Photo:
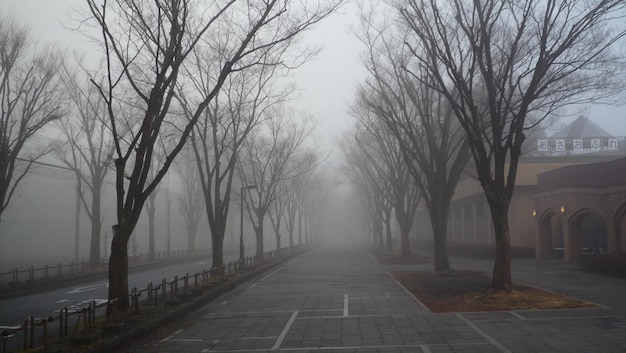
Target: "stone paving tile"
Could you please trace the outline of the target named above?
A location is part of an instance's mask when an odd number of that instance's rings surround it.
[[[424,309],[385,272],[390,268],[380,265],[364,251],[326,250],[309,251],[275,271],[244,285],[231,294],[198,310],[187,318],[184,325],[151,344],[127,352],[157,353],[170,352],[182,353],[241,352],[353,353],[396,352],[441,353],[456,352],[479,353],[626,352],[626,305],[622,304],[626,286],[623,281],[608,280],[606,294],[620,298],[605,298],[602,293],[604,282],[595,277],[575,271],[570,267],[557,263],[526,262],[516,263],[515,268],[521,272],[514,276],[534,285],[562,286],[567,295],[595,301],[604,306],[597,309],[434,314]],[[455,260],[463,268],[489,268],[487,261]],[[430,268],[422,264],[411,267],[394,266],[397,268]],[[554,266],[548,272],[541,266]]]

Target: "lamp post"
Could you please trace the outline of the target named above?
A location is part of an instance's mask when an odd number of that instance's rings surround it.
[[[254,185],[250,185],[242,187],[241,188],[240,210],[240,242],[239,246],[240,254],[240,260],[244,260],[244,251],[243,230],[243,204],[244,198],[245,196],[244,191],[257,188],[257,185],[253,184]]]

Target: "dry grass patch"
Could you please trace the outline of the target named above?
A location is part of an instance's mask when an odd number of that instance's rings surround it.
[[[548,291],[533,287],[518,284],[514,284],[512,293],[490,293],[486,291],[491,279],[482,272],[470,271],[458,271],[454,276],[440,276],[432,272],[411,272],[391,272],[392,276],[433,312],[462,312],[485,311],[532,310],[564,309],[579,308],[588,308],[597,307],[594,304]]]

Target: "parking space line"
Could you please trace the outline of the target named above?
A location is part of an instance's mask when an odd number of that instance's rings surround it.
[[[279,348],[283,341],[286,335],[293,324],[299,312],[300,311],[294,311],[284,328],[271,349],[272,350],[276,350]]]
[[[468,319],[463,316],[462,314],[458,313],[457,312],[456,316],[466,323],[469,326],[475,331],[482,336],[489,342],[497,348],[503,353],[513,353],[510,351],[500,343],[490,336],[485,332]]]

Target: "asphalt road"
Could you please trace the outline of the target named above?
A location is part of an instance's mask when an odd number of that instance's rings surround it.
[[[54,315],[62,308],[78,304],[82,302],[107,298],[108,286],[108,281],[104,279],[96,280],[86,278],[84,282],[69,284],[61,288],[49,289],[42,289],[42,292],[6,299],[0,301],[0,326],[11,326],[20,324],[28,317],[46,317]],[[187,274],[191,275],[204,269],[209,269],[211,265],[209,257],[204,261],[193,261],[161,266],[153,268],[145,268],[132,271],[129,275],[129,288],[137,287],[139,289],[146,288],[149,282],[157,284],[164,278],[169,281],[175,276],[181,277]],[[225,262],[235,260],[235,255],[226,255]]]

